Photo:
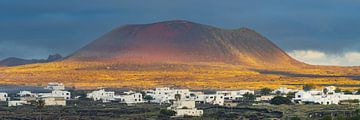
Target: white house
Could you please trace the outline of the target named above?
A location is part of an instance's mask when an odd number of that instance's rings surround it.
[[[240,90],[236,91],[217,91],[216,94],[218,96],[223,96],[225,100],[238,100],[242,98],[244,94],[248,93],[249,94],[253,94],[256,92],[249,90]]]
[[[287,94],[291,92],[296,92],[300,91],[298,90],[289,89],[285,87],[281,87],[271,92],[274,94],[280,93],[281,94]]]
[[[23,101],[19,100],[21,101],[17,100],[15,101],[8,101],[8,107],[15,106],[19,106],[27,104],[31,104],[26,101]]]
[[[182,97],[182,99],[190,99],[191,95],[190,97],[191,92],[187,89],[171,89],[167,87],[162,87],[164,88],[157,88],[154,90],[148,90],[147,89],[146,94],[149,95],[155,99],[151,101],[155,103],[171,103],[169,102],[175,100],[175,96],[176,94],[180,94]]]
[[[41,98],[41,100],[44,100],[45,106],[66,106],[66,99],[63,98],[65,97],[43,97],[45,98]]]
[[[87,93],[87,98],[94,99],[92,100],[97,101],[102,100],[104,102],[109,102],[116,99],[113,97],[115,96],[115,92],[111,91],[106,91],[103,89],[100,90],[94,91],[90,93]]]
[[[213,104],[215,102],[216,94],[197,94],[193,100],[195,100],[195,102],[200,103],[206,103]]]
[[[264,96],[256,97],[255,101],[269,101],[275,97],[275,95],[262,95]]]
[[[302,103],[308,102],[312,102],[316,101],[317,98],[313,96],[320,96],[324,93],[321,91],[315,91],[317,90],[313,91],[315,90],[309,91],[304,91],[302,90],[296,93],[295,94],[295,98],[293,98],[294,103],[295,102]]]
[[[192,116],[202,116],[203,114],[203,110],[198,110],[195,106],[195,101],[193,100],[189,100],[179,99],[173,102],[173,104],[169,107],[167,108],[174,111],[176,112],[176,113],[174,117]]]
[[[0,92],[0,101],[8,101],[9,99],[8,94],[4,92]]]
[[[254,94],[255,92],[251,90],[241,90],[237,91],[217,91],[215,97],[214,103],[212,104],[222,105],[220,106],[224,105],[224,101],[231,100],[240,100],[243,96],[243,95],[248,93],[249,94]]]
[[[136,93],[132,91],[128,91],[130,92],[124,92],[124,94],[122,95],[115,95],[114,97],[115,99],[120,101],[120,103],[132,104],[139,103],[144,103],[143,97],[141,93]]]
[[[295,94],[295,98],[293,98],[293,101],[301,104],[304,103],[312,103],[328,105],[331,104],[338,104],[342,101],[351,100],[360,100],[360,95],[346,95],[343,93],[334,93],[335,87],[325,87],[326,91],[300,91]]]
[[[35,98],[36,94],[34,94],[30,91],[21,91],[17,94],[21,97],[30,96],[34,96]]]
[[[65,90],[65,87],[63,83],[54,82],[50,82],[50,84],[49,82],[46,88],[45,86],[45,89],[54,90]]]
[[[53,90],[55,91],[53,91],[50,93],[37,93],[37,96],[40,97],[62,97],[67,100],[70,100],[71,98],[71,93],[67,91]]]

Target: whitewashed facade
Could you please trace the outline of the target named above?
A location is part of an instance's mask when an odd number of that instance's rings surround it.
[[[103,89],[100,90],[94,91],[90,93],[87,93],[87,98],[93,99],[94,101],[98,101],[100,100],[104,102],[109,102],[116,99],[113,97],[115,96],[115,92],[111,91],[106,91]]]
[[[50,93],[37,93],[37,96],[40,97],[62,97],[67,100],[70,100],[71,98],[71,93],[67,91],[53,90],[55,91],[53,91]]]
[[[4,92],[0,92],[0,101],[8,101],[9,99],[9,98],[8,94]]]
[[[281,87],[271,92],[274,94],[280,93],[281,94],[287,94],[291,92],[296,92],[300,91],[298,90],[289,89],[285,87]]]
[[[120,103],[132,104],[139,103],[144,103],[143,97],[141,93],[138,93],[131,91],[127,92],[124,92],[124,95],[115,95],[114,97],[115,99],[120,101]]]
[[[178,101],[174,101],[173,103],[168,109],[175,111],[176,113],[174,117],[178,117],[191,116],[202,116],[203,114],[203,110],[198,110],[195,106],[195,101],[193,100],[176,100]]]
[[[36,97],[36,94],[34,94],[30,91],[21,91],[18,93],[16,94],[20,96],[20,97],[31,96]]]
[[[43,97],[45,98],[41,98],[41,100],[44,100],[45,106],[66,106],[66,99],[63,98],[65,97]]]
[[[154,90],[148,90],[147,89],[146,94],[151,96],[151,97],[155,99],[151,101],[155,103],[171,103],[169,102],[175,100],[175,96],[176,94],[180,94],[182,97],[182,99],[191,99],[190,96],[191,93],[190,90],[186,89],[171,89],[167,87],[163,87],[165,88],[157,88]]]
[[[256,97],[255,101],[269,101],[275,97],[275,95],[262,95],[264,96]]]
[[[46,88],[45,86],[45,89],[54,90],[59,90],[62,91],[60,90],[65,90],[65,87],[63,83],[54,82],[50,82],[50,84],[49,82]]]
[[[237,91],[217,91],[215,97],[215,99],[213,103],[214,104],[218,105],[223,106],[225,101],[230,100],[239,100],[244,97],[243,96],[243,95],[248,93],[249,94],[254,94],[255,92],[251,90],[239,90]]]
[[[322,92],[316,91],[299,91],[299,92],[295,94],[295,99],[294,97],[293,101],[301,104],[306,103],[311,103],[327,105],[334,104],[338,104],[342,101],[351,100],[360,100],[360,95],[347,95],[343,93],[335,93],[334,91],[335,89],[333,88],[327,87],[324,89],[329,89],[324,94],[323,90]]]
[[[27,104],[31,104],[26,101],[16,100],[12,100],[14,101],[8,101],[8,107],[15,106],[21,106]]]

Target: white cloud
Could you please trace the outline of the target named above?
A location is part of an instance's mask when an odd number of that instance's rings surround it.
[[[327,53],[319,51],[313,50],[295,50],[288,52],[289,55],[298,60],[309,64],[320,65],[329,65],[348,66],[360,66],[360,52],[353,51],[351,52],[345,52],[341,54],[335,54]]]

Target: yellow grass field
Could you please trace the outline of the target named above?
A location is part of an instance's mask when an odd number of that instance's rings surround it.
[[[297,75],[294,76],[275,73],[263,73],[253,69],[243,66],[239,66],[220,63],[181,63],[137,64],[106,63],[90,62],[81,62],[68,61],[64,62],[58,62],[39,64],[34,64],[21,66],[0,68],[0,84],[30,85],[33,86],[44,86],[49,82],[63,82],[68,86],[72,86],[78,88],[94,88],[103,87],[126,88],[151,88],[164,86],[173,87],[178,87],[196,89],[257,89],[265,87],[274,88],[282,86],[286,86],[290,88],[300,88],[302,84],[333,85],[341,86],[345,89],[357,89],[360,84],[360,80],[356,80],[346,76],[354,76],[359,75],[359,69],[355,67],[351,68],[327,67],[315,67],[304,69],[292,68],[294,69],[279,69],[275,71],[287,72],[285,74],[319,75],[313,77]],[[271,68],[265,68],[261,70],[270,71]]]

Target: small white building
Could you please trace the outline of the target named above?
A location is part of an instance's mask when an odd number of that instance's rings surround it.
[[[271,92],[274,94],[280,93],[281,94],[287,94],[291,92],[296,92],[300,91],[298,90],[289,89],[285,87],[281,87]]]
[[[195,96],[195,99],[192,99],[196,101],[194,102],[201,103],[206,103],[213,104],[215,102],[216,94],[199,94]]]
[[[41,100],[44,100],[45,106],[66,106],[66,99],[63,98],[65,97],[43,97],[45,98],[41,98]]]
[[[120,101],[120,103],[132,104],[139,103],[144,103],[143,97],[141,93],[138,93],[131,91],[127,92],[123,92],[125,93],[122,95],[115,95],[114,97],[115,99]]]
[[[94,91],[90,93],[87,93],[87,98],[94,99],[92,100],[97,101],[101,100],[103,102],[109,102],[116,99],[113,97],[115,96],[115,92],[111,91],[106,91],[103,89],[100,90]]]
[[[203,114],[203,110],[198,110],[195,106],[195,101],[193,100],[183,100],[179,99],[179,100],[173,102],[173,104],[167,109],[175,111],[176,113],[174,117],[178,117],[191,116],[202,116]]]
[[[256,97],[255,101],[268,101],[272,100],[275,96],[276,95],[262,95],[264,96]]]
[[[20,96],[20,97],[31,96],[36,97],[36,94],[34,94],[30,91],[21,91],[18,93],[16,94]]]
[[[360,95],[346,95],[343,93],[335,93],[335,87],[325,87],[326,91],[300,91],[295,94],[295,98],[293,98],[293,101],[301,104],[306,103],[311,103],[327,105],[334,104],[338,104],[342,101],[353,100],[360,100]]]
[[[53,90],[55,91],[53,91],[50,93],[37,93],[37,96],[40,97],[62,97],[66,100],[70,100],[71,98],[71,93],[67,91]]]
[[[65,90],[65,87],[63,83],[54,82],[50,82],[50,84],[49,82],[46,88],[45,86],[45,89],[54,90],[59,90],[62,91],[60,90]]]
[[[9,99],[8,94],[4,92],[0,92],[0,101],[8,101]]]
[[[186,89],[171,89],[167,87],[162,87],[164,88],[157,88],[154,90],[148,90],[147,89],[146,94],[151,96],[151,97],[155,99],[151,101],[155,103],[171,103],[169,102],[175,100],[175,94],[179,94],[184,97],[181,98],[184,99],[191,99],[190,96],[191,98],[190,94],[191,94],[190,90]]]
[[[18,100],[14,100],[12,101],[8,101],[8,107],[15,106],[20,106],[28,104],[31,104],[29,102],[25,101]]]
[[[251,90],[240,90],[236,91],[217,91],[215,97],[214,103],[212,103],[218,105],[222,106],[224,105],[224,101],[238,100],[242,100],[240,99],[243,98],[244,93],[245,94],[254,94],[255,92]]]

